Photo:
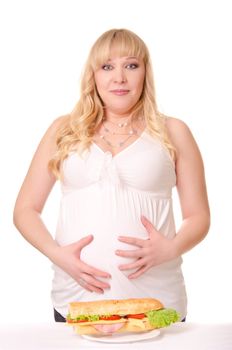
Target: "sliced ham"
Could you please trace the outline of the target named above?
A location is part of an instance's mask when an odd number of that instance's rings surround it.
[[[121,323],[105,324],[96,324],[92,325],[95,329],[101,332],[106,334],[110,334],[115,332],[117,331],[125,325],[125,322]]]

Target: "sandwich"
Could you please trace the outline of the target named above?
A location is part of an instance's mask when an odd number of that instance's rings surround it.
[[[68,324],[73,326],[76,333],[84,335],[108,335],[116,333],[133,332],[144,332],[159,328],[166,327],[175,322],[179,321],[179,314],[173,309],[166,309],[159,300],[151,298],[141,298],[137,299],[108,300],[81,302],[75,302],[69,303],[69,313],[67,316],[66,321]]]

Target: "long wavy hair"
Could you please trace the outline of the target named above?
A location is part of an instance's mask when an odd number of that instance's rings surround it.
[[[61,178],[61,164],[71,151],[76,151],[80,154],[90,146],[96,130],[101,123],[104,116],[104,107],[95,85],[94,72],[102,66],[102,64],[108,61],[112,47],[117,50],[120,57],[126,56],[135,57],[144,61],[145,69],[145,74],[143,90],[139,100],[133,108],[131,116],[135,118],[142,115],[144,118],[147,132],[161,141],[170,153],[172,158],[175,159],[175,150],[169,139],[166,128],[165,123],[166,116],[158,111],[155,95],[152,67],[149,52],[143,40],[134,33],[126,29],[111,29],[100,36],[92,47],[89,54],[82,76],[80,90],[80,97],[75,107],[68,117],[64,119],[64,121],[57,131],[57,151],[53,158],[49,161],[49,167],[57,178]]]

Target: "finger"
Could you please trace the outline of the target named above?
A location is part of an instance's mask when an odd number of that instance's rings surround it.
[[[101,281],[97,279],[93,276],[86,274],[84,274],[85,278],[85,280],[88,284],[101,289],[109,289],[110,287],[110,285],[108,283]]]
[[[145,264],[145,260],[143,259],[139,259],[134,262],[127,264],[119,265],[119,269],[122,271],[127,270],[138,268],[140,268]]]
[[[143,266],[133,273],[129,275],[128,276],[129,279],[133,279],[137,278],[143,274],[144,272],[148,270],[148,266],[146,265]]]
[[[92,292],[92,291],[89,286],[83,278],[80,278],[78,281],[79,285],[83,288],[91,292]]]
[[[154,230],[154,226],[153,225],[145,216],[141,216],[141,221],[143,225],[146,229],[148,232],[149,233],[153,231]]]
[[[94,238],[93,235],[90,235],[86,236],[82,238],[77,242],[76,242],[73,244],[78,246],[78,250],[81,250],[86,246],[92,242]]]
[[[87,274],[82,274],[78,281],[81,286],[91,292],[95,292],[101,294],[105,293],[104,292],[104,289],[109,289],[110,287],[110,285],[100,281]]]
[[[90,291],[93,292],[100,294],[104,294],[104,290],[96,287],[92,285],[89,285]]]
[[[99,294],[103,294],[104,292],[103,290],[92,285],[86,282],[84,279],[80,278],[79,281],[78,281],[81,286],[81,287],[90,292],[95,292]]]
[[[140,258],[144,255],[142,249],[137,249],[139,250],[116,250],[115,253],[117,255],[123,257]]]
[[[88,275],[92,275],[105,278],[111,278],[111,275],[108,273],[93,267],[94,266],[91,266],[87,264],[82,261],[80,266],[81,270],[88,274]]]
[[[134,245],[140,247],[144,247],[146,240],[141,239],[134,237],[123,236],[119,236],[118,239],[119,241],[129,244]]]

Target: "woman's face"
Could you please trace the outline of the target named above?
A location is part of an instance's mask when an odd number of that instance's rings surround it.
[[[111,114],[118,115],[127,115],[140,98],[143,89],[145,74],[145,69],[144,62],[135,57],[120,57],[112,54],[110,59],[106,62],[94,73],[96,86],[99,94],[104,104],[105,110],[105,115],[108,116]]]

